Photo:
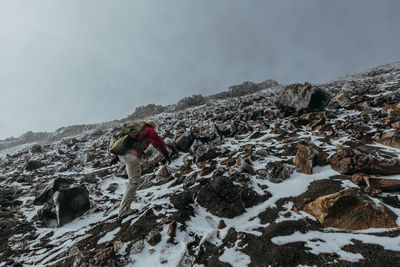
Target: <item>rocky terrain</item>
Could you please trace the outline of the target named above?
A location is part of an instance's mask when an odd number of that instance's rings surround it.
[[[400,262],[400,183],[400,104],[400,63],[393,63],[322,84],[298,84],[285,86],[269,80],[259,84],[246,82],[214,96],[194,96],[182,99],[176,105],[166,106],[150,105],[138,108],[128,119],[151,119],[157,122],[158,130],[172,154],[172,164],[160,165],[162,156],[151,147],[146,152],[148,160],[143,164],[143,175],[136,202],[131,205],[137,212],[121,220],[117,218],[117,209],[125,188],[127,175],[122,164],[109,166],[112,157],[107,150],[109,139],[118,129],[122,120],[93,125],[81,125],[62,128],[52,133],[27,133],[19,137],[0,141],[0,230],[0,266],[327,266],[398,266]]]

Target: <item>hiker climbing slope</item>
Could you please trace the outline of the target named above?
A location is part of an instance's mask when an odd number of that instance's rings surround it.
[[[137,188],[140,184],[141,178],[141,161],[144,160],[144,152],[151,143],[164,157],[164,161],[170,163],[169,153],[164,143],[155,130],[156,127],[154,122],[140,122],[128,121],[123,124],[121,132],[111,140],[109,150],[115,156],[110,165],[116,164],[119,160],[125,164],[129,179],[127,183],[126,189],[119,207],[118,217],[122,218],[132,213],[130,206],[135,197]]]

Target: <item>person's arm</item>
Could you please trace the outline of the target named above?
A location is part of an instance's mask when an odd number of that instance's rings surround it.
[[[146,130],[147,137],[151,144],[166,158],[169,156],[169,153],[164,143],[160,137],[158,135],[153,128],[149,127],[148,127],[144,130]]]

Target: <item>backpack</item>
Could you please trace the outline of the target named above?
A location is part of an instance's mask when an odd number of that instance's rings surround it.
[[[129,149],[131,149],[141,131],[144,129],[145,125],[144,123],[132,121],[126,121],[122,126],[122,128],[120,132],[112,137],[109,144],[109,152],[110,152],[117,155],[122,155],[126,153]]]

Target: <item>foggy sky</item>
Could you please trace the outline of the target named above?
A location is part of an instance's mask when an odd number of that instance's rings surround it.
[[[298,0],[294,1],[218,0],[159,0],[127,1],[103,0],[34,0],[0,0],[0,140],[12,136],[16,137],[27,131],[53,131],[59,127],[75,124],[102,122],[121,118],[133,112],[137,106],[153,103],[165,105],[175,103],[182,97],[197,94],[209,95],[226,89],[231,85],[248,81],[259,82],[272,78],[281,83],[327,81],[342,75],[363,71],[368,68],[400,60],[399,44],[400,38],[400,1],[348,1]]]

